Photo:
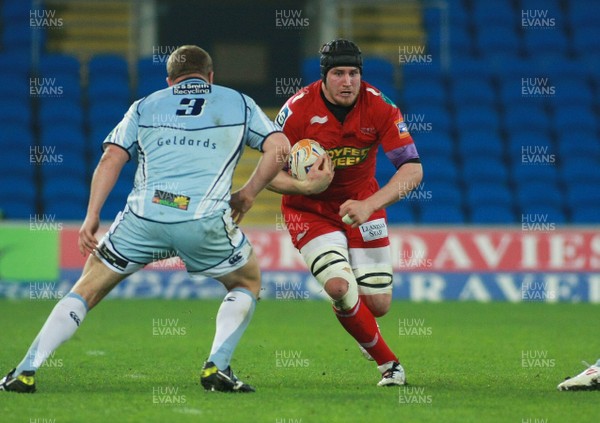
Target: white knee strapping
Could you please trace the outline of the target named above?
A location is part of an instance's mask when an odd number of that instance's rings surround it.
[[[380,265],[362,266],[355,270],[357,284],[361,295],[369,295],[391,293],[392,289],[393,271],[391,265],[381,264]]]
[[[344,248],[333,246],[326,246],[315,250],[303,252],[303,256],[306,263],[314,277],[324,286],[329,279],[336,278],[342,278],[348,282],[348,289],[345,295],[338,301],[333,302],[338,309],[347,310],[355,306],[358,301],[358,291],[357,282],[353,273],[348,259],[347,252]]]

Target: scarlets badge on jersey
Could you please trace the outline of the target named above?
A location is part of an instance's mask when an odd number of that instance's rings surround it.
[[[286,121],[292,113],[288,105],[285,105],[278,114],[275,120],[275,123],[281,130],[284,126]]]
[[[409,137],[410,135],[407,124],[402,120],[398,120],[394,122],[398,129],[400,137],[401,138]]]

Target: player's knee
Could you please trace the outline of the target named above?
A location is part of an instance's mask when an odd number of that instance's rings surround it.
[[[391,265],[380,265],[378,266],[372,266],[368,267],[364,266],[357,270],[357,282],[360,288],[361,298],[375,317],[380,317],[384,315],[389,311],[391,303],[393,277]]]
[[[391,294],[379,294],[377,295],[362,295],[361,299],[375,317],[379,317],[383,316],[388,313],[391,305]]]
[[[335,277],[330,279],[326,281],[324,285],[324,289],[331,299],[335,301],[339,301],[348,291],[349,285],[348,281],[344,279],[339,277]]]
[[[216,278],[218,280],[223,284],[228,291],[237,288],[243,288],[253,293],[258,298],[261,287],[261,276],[257,261],[254,255],[252,255],[246,264],[230,273]]]

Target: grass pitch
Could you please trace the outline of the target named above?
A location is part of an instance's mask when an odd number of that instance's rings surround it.
[[[600,392],[557,392],[556,385],[565,377],[584,370],[579,361],[600,359],[600,339],[597,335],[599,306],[586,304],[432,303],[394,302],[391,311],[379,321],[383,334],[406,368],[408,387],[377,388],[379,376],[374,363],[364,360],[353,341],[339,325],[325,301],[260,301],[252,322],[236,352],[232,365],[239,377],[258,388],[252,395],[205,392],[199,384],[199,371],[209,351],[219,301],[106,300],[90,313],[73,339],[58,350],[36,374],[38,393],[31,395],[0,393],[0,422],[265,422],[278,423],[339,422],[597,422],[597,408]],[[5,373],[18,363],[55,303],[51,301],[4,301],[0,301],[1,329],[0,370]]]

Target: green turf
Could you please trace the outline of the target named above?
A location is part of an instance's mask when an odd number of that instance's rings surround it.
[[[374,364],[363,359],[354,343],[337,322],[326,302],[262,301],[234,357],[233,366],[239,377],[257,387],[257,393],[245,395],[204,392],[198,382],[199,370],[210,348],[219,301],[107,300],[91,313],[73,339],[58,350],[37,374],[38,393],[32,395],[0,394],[0,422],[269,422],[273,423],[312,422],[596,422],[600,392],[556,392],[556,385],[564,376],[581,372],[580,359],[591,361],[600,358],[600,341],[597,330],[599,307],[587,304],[429,303],[395,302],[387,316],[379,320],[385,338],[401,358],[407,372],[409,387],[377,388],[379,377]],[[53,301],[4,301],[0,301],[1,329],[0,367],[4,373],[17,364],[53,306]],[[153,329],[153,320],[162,319],[168,329]],[[419,326],[409,324],[417,319]]]

